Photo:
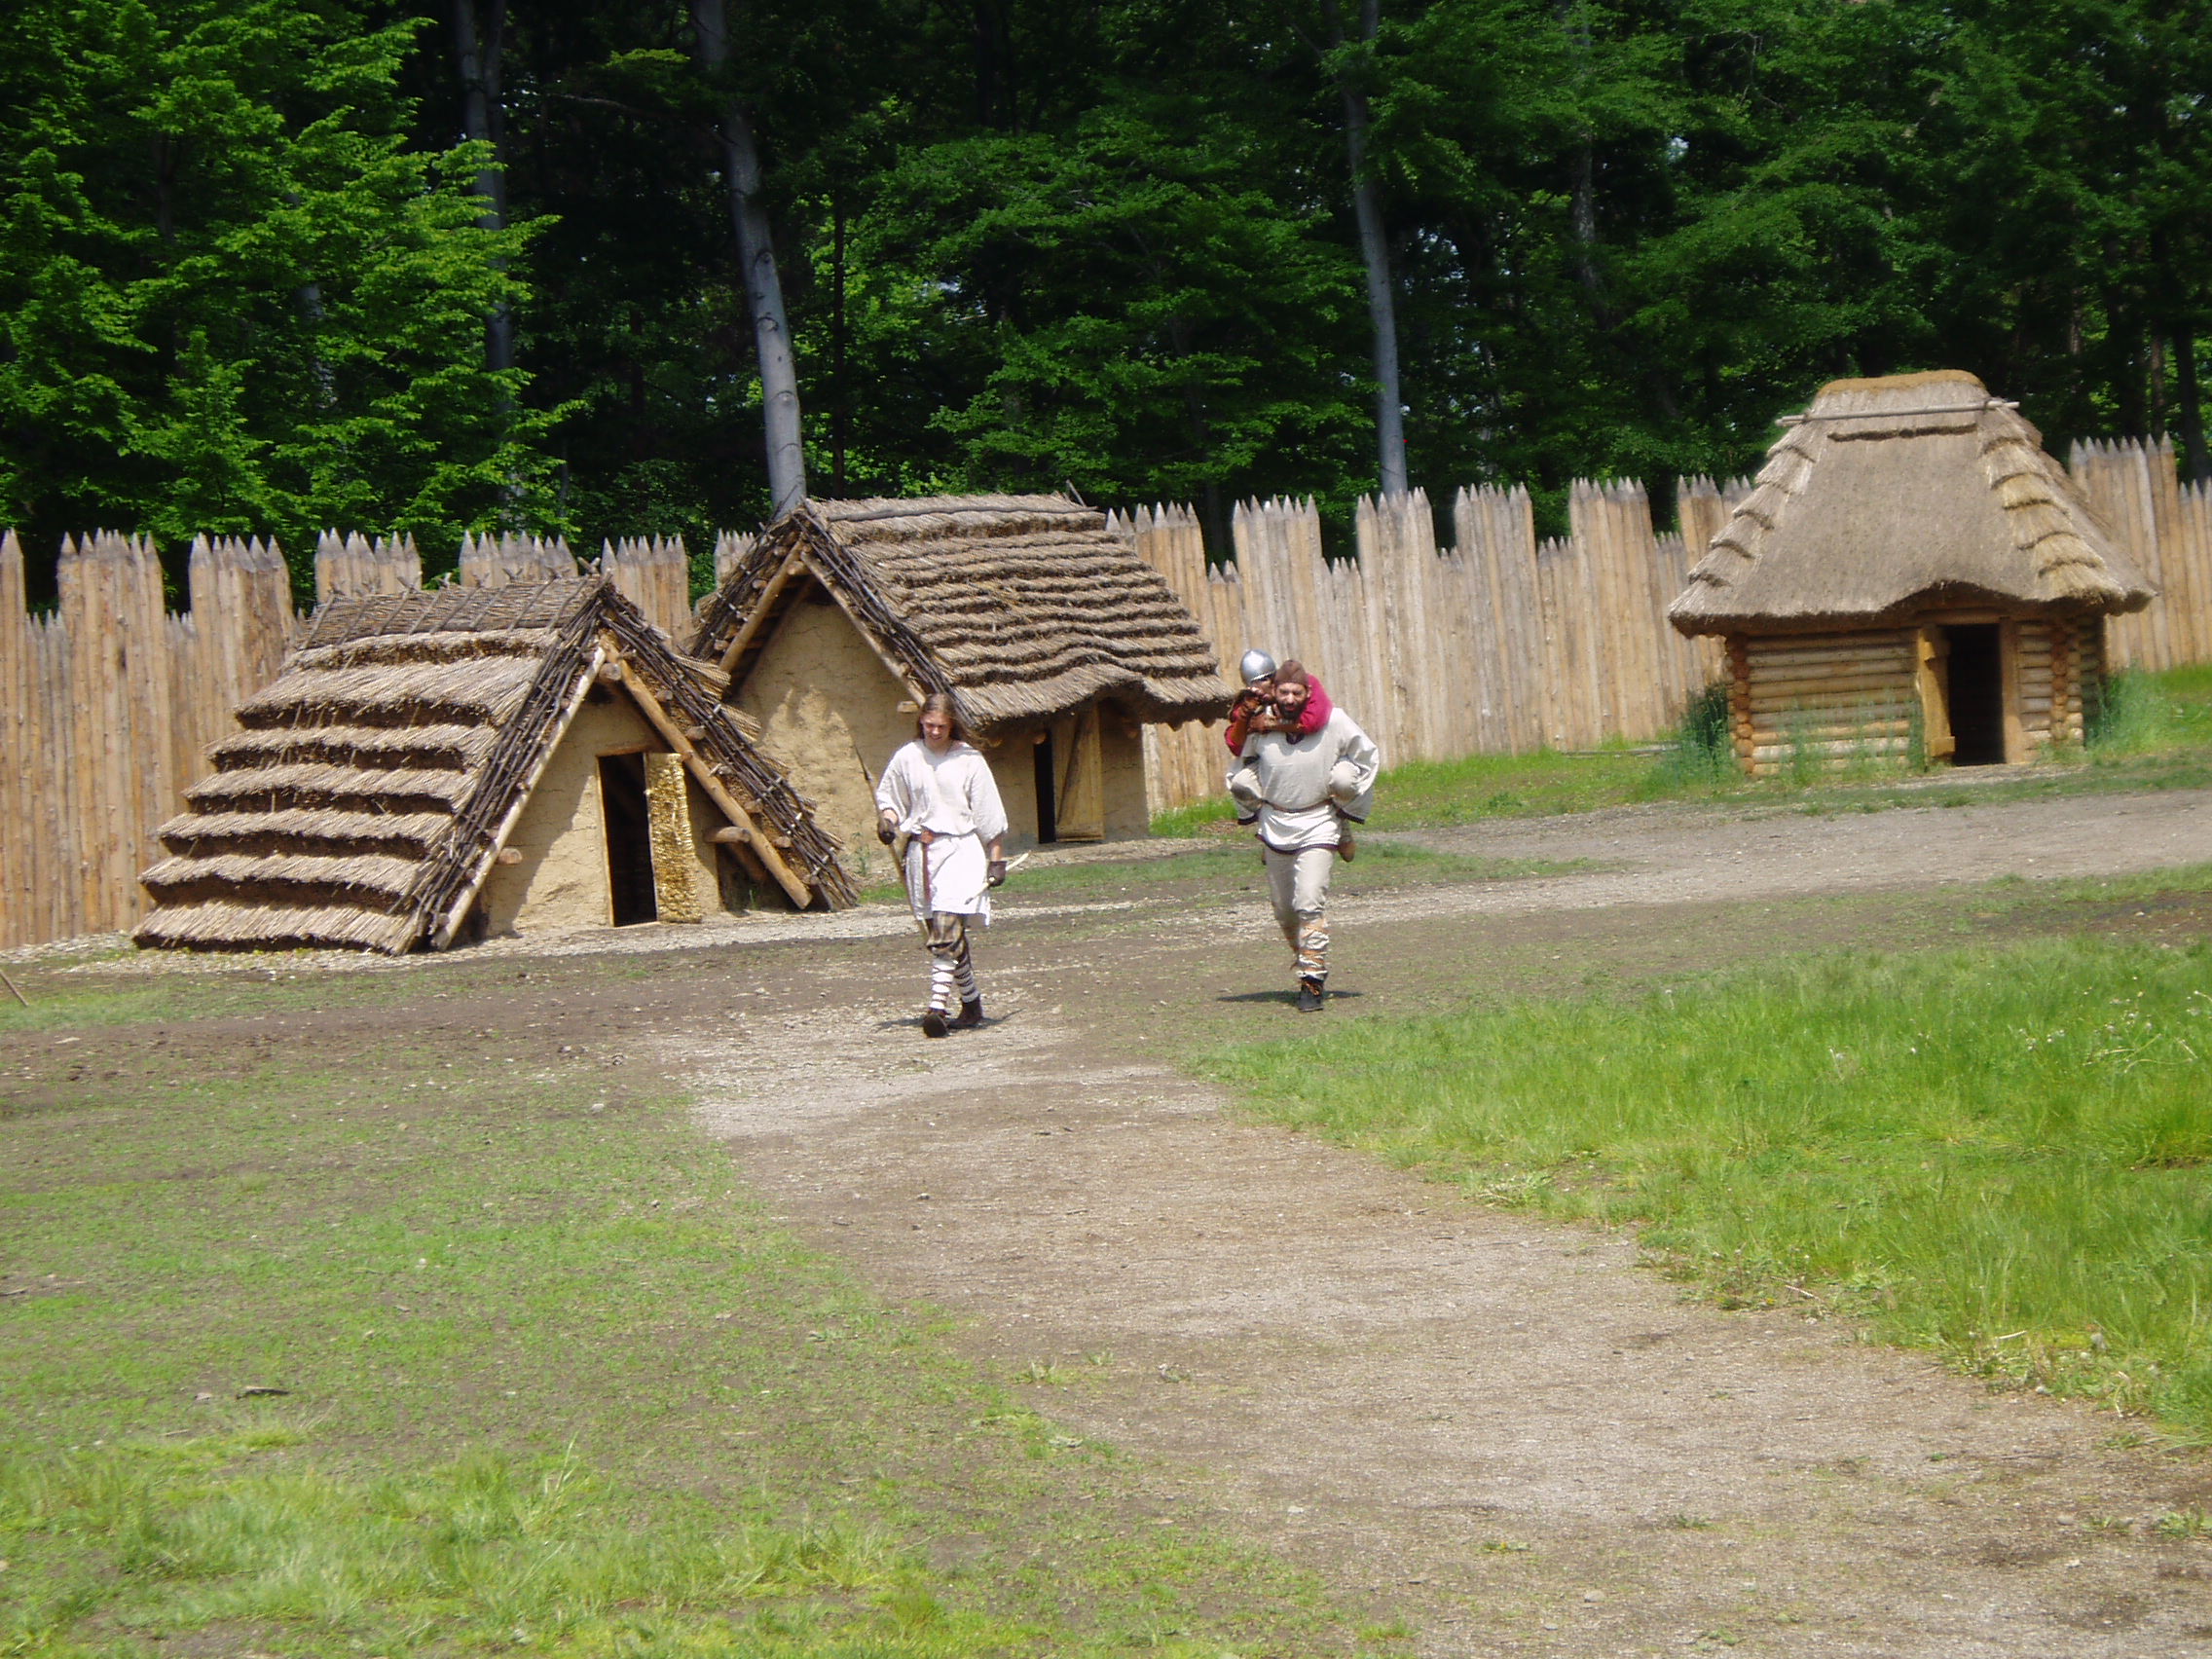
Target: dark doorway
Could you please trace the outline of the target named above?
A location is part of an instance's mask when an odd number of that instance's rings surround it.
[[[657,911],[652,868],[644,756],[635,753],[602,756],[599,764],[613,925],[620,926],[656,921]]]
[[[1034,746],[1034,787],[1037,815],[1036,838],[1039,844],[1053,843],[1058,837],[1054,795],[1057,773],[1054,762],[1054,747],[1049,729]]]
[[[2001,634],[1998,624],[1949,626],[1945,631],[1948,645],[1947,702],[1950,722],[1956,746],[1952,763],[1962,766],[2000,764],[2006,761]]]

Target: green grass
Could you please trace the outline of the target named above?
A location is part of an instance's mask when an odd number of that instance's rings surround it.
[[[1572,756],[1548,750],[1522,756],[1473,756],[1451,761],[1418,761],[1387,769],[1378,784],[1372,830],[1392,830],[1444,827],[1486,819],[1584,811],[1649,798],[1656,759],[1624,748]],[[1234,820],[1234,808],[1225,795],[1176,809],[1154,820],[1154,833],[1167,835],[1204,834],[1208,827]]]
[[[367,1481],[345,1481],[310,1467],[260,1467],[268,1439],[238,1434],[0,1461],[0,1527],[29,1558],[10,1565],[44,1581],[0,1615],[0,1652],[59,1654],[137,1651],[177,1632],[346,1642],[397,1652],[524,1650],[550,1653],[958,1656],[1045,1633],[940,1601],[916,1558],[882,1531],[832,1519],[788,1525],[693,1513],[655,1516],[649,1528],[608,1521],[634,1504],[568,1457],[518,1461],[484,1454]]]
[[[1474,756],[1452,761],[1419,761],[1386,770],[1378,786],[1373,827],[1381,831],[1442,828],[1490,819],[1562,814],[1667,800],[1713,800],[1750,805],[1793,804],[1808,810],[1878,810],[1900,805],[1960,804],[2041,795],[2131,790],[2212,787],[2212,663],[2153,674],[2121,672],[2111,681],[2105,710],[2086,749],[2027,770],[1977,769],[1969,776],[1938,767],[1909,779],[1876,760],[1832,775],[1805,767],[1765,781],[1744,780],[1726,755],[1721,707],[1709,691],[1656,753],[1635,753],[1623,744],[1573,756],[1546,750],[1523,756]],[[1225,795],[1175,809],[1154,820],[1156,834],[1191,835],[1234,817]]]
[[[2212,662],[2153,674],[2125,670],[2111,677],[2099,718],[2090,733],[2090,749],[2116,758],[2212,749]]]
[[[777,1225],[638,1061],[551,1065],[518,1055],[528,1039],[476,1025],[535,1017],[530,991],[464,1003],[516,973],[423,974],[392,1016],[298,1035],[230,1014],[237,977],[92,993],[47,977],[0,1035],[0,1653],[64,1658],[203,1651],[301,1654],[909,1655],[1353,1650],[1359,1642],[1309,1576],[1195,1527],[1155,1524],[1120,1456],[1068,1434],[954,1352],[938,1315],[884,1304]],[[389,976],[361,998],[400,1002]],[[932,1541],[966,1540],[949,1562]],[[435,1044],[408,1028],[444,1023]]]
[[[1483,1008],[1424,1020],[1348,1022],[1320,1038],[1230,1048],[1206,1067],[1240,1089],[1254,1112],[1428,1170],[1481,1198],[1563,1217],[1639,1226],[1648,1249],[1724,1304],[1759,1301],[1862,1313],[1879,1336],[1931,1349],[1992,1379],[2159,1413],[2188,1435],[2212,1436],[2212,944],[2181,949],[2073,938],[1916,957],[1846,958],[1744,972],[1642,995]]]

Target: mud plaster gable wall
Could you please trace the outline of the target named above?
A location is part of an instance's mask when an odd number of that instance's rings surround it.
[[[578,712],[523,810],[507,845],[523,856],[518,864],[495,866],[480,901],[491,936],[609,926],[612,918],[598,761],[603,754],[667,747],[630,699],[618,690],[595,691]],[[702,864],[695,877],[703,903],[718,906],[716,852],[709,837],[720,820],[694,785],[690,787],[693,851]]]
[[[894,874],[889,857],[874,837],[873,783],[894,751],[913,735],[913,715],[897,707],[912,695],[888,670],[839,608],[818,589],[789,608],[735,697],[738,705],[761,723],[763,747],[785,766],[795,789],[813,803],[817,822],[843,844],[850,863],[864,878],[890,879]]]
[[[915,735],[911,691],[892,675],[839,607],[818,589],[788,610],[734,699],[762,725],[764,747],[786,766],[794,786],[815,804],[817,820],[842,842],[859,873],[868,880],[896,879],[892,862],[875,838],[874,783],[893,753]],[[1107,837],[1144,836],[1149,829],[1141,736],[1128,736],[1119,711],[1106,709],[1100,723]],[[1008,849],[1015,852],[1037,844],[1036,732],[1016,730],[979,748],[991,766],[1009,821]]]
[[[1142,836],[1150,831],[1141,726],[1132,735],[1125,716],[1110,705],[1101,711],[1100,736],[1104,800],[1104,835],[1109,840]]]

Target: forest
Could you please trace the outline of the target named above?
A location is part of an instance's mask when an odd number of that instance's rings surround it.
[[[436,10],[359,0],[14,0],[0,43],[0,515],[44,561],[66,531],[276,534],[299,559],[321,528],[414,534],[436,567],[470,529],[687,536],[696,552],[792,498],[1070,488],[1096,504],[1194,501],[1220,546],[1235,500],[1287,492],[1343,513],[1363,491],[1519,481],[1551,515],[1574,476],[1671,480],[1752,467],[1782,414],[1833,376],[1963,366],[2019,403],[2056,450],[2080,435],[2170,434],[2189,476],[2205,477],[2200,342],[2212,313],[2212,24],[2205,0],[448,0]]]

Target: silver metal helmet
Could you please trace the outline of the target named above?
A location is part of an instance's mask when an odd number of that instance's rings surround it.
[[[1239,672],[1243,682],[1248,688],[1273,677],[1277,670],[1277,663],[1269,653],[1257,648],[1250,648],[1242,655],[1239,665]]]

